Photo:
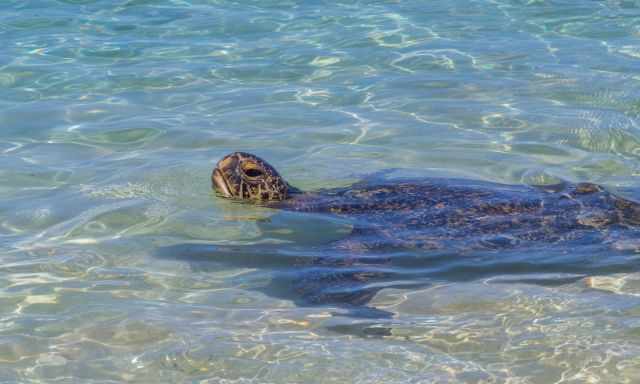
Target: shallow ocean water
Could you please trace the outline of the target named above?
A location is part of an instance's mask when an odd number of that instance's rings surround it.
[[[562,273],[508,273],[481,257],[488,274],[451,277],[444,275],[421,288],[383,288],[370,304],[393,314],[389,319],[361,318],[330,305],[306,306],[268,289],[280,275],[273,273],[273,257],[345,237],[349,224],[328,217],[280,212],[221,200],[211,191],[209,175],[217,159],[234,150],[251,151],[271,161],[293,185],[306,190],[346,185],[389,168],[413,175],[467,178],[514,184],[546,184],[561,180],[597,182],[632,198],[640,195],[640,2],[636,0],[585,1],[569,0],[342,1],[106,0],[4,0],[0,6],[0,275],[0,382],[401,383],[631,383],[640,381],[640,254],[577,248],[553,259]],[[226,263],[186,254],[166,254],[165,249],[187,249],[191,245],[225,258]],[[587,274],[573,267],[576,260],[597,260],[606,273]],[[254,257],[248,264],[219,249],[248,249]],[[551,257],[543,251],[524,250],[507,257]]]

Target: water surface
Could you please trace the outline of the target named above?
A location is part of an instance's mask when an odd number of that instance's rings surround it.
[[[271,161],[292,184],[304,189],[344,186],[380,171],[397,168],[410,175],[458,177],[513,184],[547,184],[561,180],[597,182],[633,198],[640,189],[640,2],[631,0],[589,1],[565,0],[346,1],[104,0],[4,0],[0,6],[0,240],[0,382],[238,382],[275,383],[382,382],[529,383],[634,382],[640,380],[640,280],[633,246],[620,254],[605,249],[569,249],[566,255],[522,250],[508,257],[553,259],[561,273],[511,274],[477,254],[484,275],[441,276],[421,288],[390,287],[379,291],[369,305],[394,314],[386,320],[356,317],[333,305],[307,306],[268,289],[279,281],[273,267],[283,254],[302,253],[344,237],[349,225],[328,217],[284,213],[220,200],[210,191],[209,172],[219,158],[232,150],[252,151]],[[225,261],[162,256],[162,250],[189,244],[198,249],[229,249]],[[597,260],[608,273],[587,273],[572,266],[575,260]],[[252,250],[252,263],[233,262],[240,246]]]

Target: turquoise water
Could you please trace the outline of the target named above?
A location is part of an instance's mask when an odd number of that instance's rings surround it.
[[[632,197],[640,187],[640,3],[636,0],[584,1],[573,0],[383,1],[366,2],[177,0],[4,0],[0,5],[0,239],[0,382],[4,382],[403,383],[605,383],[640,382],[640,276],[633,272],[639,261],[632,251],[615,273],[590,276],[572,272],[569,264],[562,275],[509,276],[496,269],[486,277],[436,281],[421,289],[382,289],[370,305],[395,314],[391,320],[355,318],[330,305],[309,307],[265,289],[277,278],[270,270],[272,253],[341,239],[350,228],[344,222],[321,216],[281,213],[217,199],[210,189],[209,172],[219,158],[234,150],[251,151],[271,161],[292,184],[304,189],[343,186],[387,168],[417,175],[459,177],[506,183],[551,183],[561,180],[597,182]],[[160,257],[160,250],[189,244],[201,247],[248,247],[256,256],[252,263],[223,263],[179,257]],[[577,248],[578,256],[606,261],[611,252],[589,253]]]

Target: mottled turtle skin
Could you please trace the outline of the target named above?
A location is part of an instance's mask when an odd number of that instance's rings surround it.
[[[224,157],[217,165],[212,174],[213,186],[222,196],[287,210],[331,214],[350,218],[353,222],[352,234],[335,246],[357,251],[391,248],[452,249],[505,248],[536,242],[584,241],[599,242],[616,240],[608,238],[609,228],[616,226],[631,228],[640,224],[640,205],[611,193],[600,186],[590,183],[565,183],[549,186],[507,185],[475,181],[438,178],[359,183],[348,187],[303,193],[293,188],[265,161],[252,154],[237,152]],[[246,168],[251,170],[251,176],[245,175]]]

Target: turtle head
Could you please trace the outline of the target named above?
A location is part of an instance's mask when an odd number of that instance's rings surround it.
[[[235,152],[226,156],[219,161],[214,169],[211,177],[214,189],[222,196],[228,198],[258,202],[279,201],[286,199],[293,190],[271,165],[257,156],[242,152]]]

